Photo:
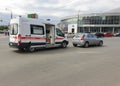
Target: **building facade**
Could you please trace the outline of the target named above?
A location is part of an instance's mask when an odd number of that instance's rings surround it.
[[[62,19],[61,18],[61,22],[62,26],[66,26],[67,27],[62,27],[62,30],[67,33],[73,33],[88,32],[101,32],[105,33],[106,32],[117,33],[119,32],[120,34],[120,13],[93,13],[89,14],[81,14],[72,16],[66,17]]]

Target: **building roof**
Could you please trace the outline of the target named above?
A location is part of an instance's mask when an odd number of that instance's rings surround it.
[[[120,7],[118,8],[116,8],[111,10],[105,13],[120,13]]]
[[[80,17],[89,16],[115,16],[119,15],[120,17],[120,13],[91,13],[89,14],[79,14],[79,18]],[[71,15],[73,16],[69,16],[62,18],[61,19],[61,20],[72,19],[73,18],[77,18],[78,16],[78,15]]]
[[[79,14],[79,16],[104,16],[108,15],[111,16],[116,15],[120,15],[120,7],[118,8],[116,8],[106,12],[100,13],[93,13],[83,14]],[[61,20],[64,20],[78,17],[78,14],[74,15],[68,16],[61,18]]]

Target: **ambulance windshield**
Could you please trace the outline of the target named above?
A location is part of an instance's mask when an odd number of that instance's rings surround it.
[[[11,24],[10,27],[10,34],[13,35],[17,35],[18,31],[18,24]]]
[[[64,35],[60,29],[56,28],[56,32],[58,36],[60,36],[64,37]]]

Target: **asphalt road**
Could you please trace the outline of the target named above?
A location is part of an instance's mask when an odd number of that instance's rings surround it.
[[[102,47],[98,47],[82,48],[78,47],[76,48],[72,46],[71,41],[70,43],[68,47],[69,48],[64,49],[60,48],[54,49],[43,49],[32,53],[26,52],[19,52],[19,51],[15,49],[9,48],[8,43],[8,38],[0,38],[0,86],[120,86],[120,39],[119,37],[117,38],[104,38],[104,46]]]

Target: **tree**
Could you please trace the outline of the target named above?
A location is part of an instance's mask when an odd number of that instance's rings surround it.
[[[8,30],[8,26],[0,26],[0,30]]]

